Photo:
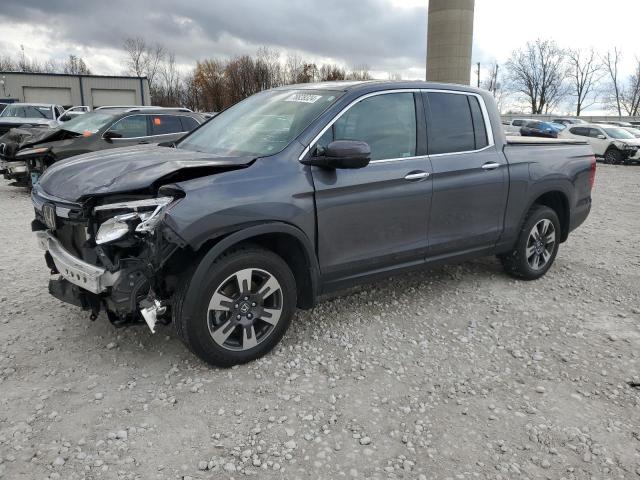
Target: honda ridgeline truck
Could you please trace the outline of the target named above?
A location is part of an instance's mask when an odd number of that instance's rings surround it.
[[[551,268],[560,245],[589,215],[596,160],[588,144],[577,140],[505,139],[495,102],[489,93],[474,88],[421,82],[389,82],[371,81],[294,85],[261,92],[231,107],[176,143],[119,148],[77,156],[53,164],[33,187],[32,198],[36,218],[32,225],[52,275],[48,291],[58,299],[90,311],[93,319],[102,311],[116,325],[145,321],[153,332],[159,324],[173,323],[179,337],[197,355],[211,364],[226,367],[259,358],[280,342],[297,308],[310,309],[320,295],[390,274],[496,254],[509,274],[526,281],[540,278]]]

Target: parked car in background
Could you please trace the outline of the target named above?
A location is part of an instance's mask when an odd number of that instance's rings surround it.
[[[633,127],[633,124],[629,122],[612,120],[608,120],[606,121],[597,121],[593,122],[594,124],[603,125],[615,126],[622,127]]]
[[[133,145],[175,141],[204,122],[204,117],[187,109],[155,108],[140,107],[128,108],[119,108],[115,107],[86,113],[66,122],[55,128],[47,129],[15,129],[0,138],[0,159],[4,161],[5,178],[16,180],[22,184],[34,183],[46,168],[59,160],[84,153]]]
[[[591,146],[596,156],[603,159],[605,163],[611,164],[630,163],[634,163],[640,161],[640,140],[624,128],[615,125],[601,124],[586,124],[582,125],[569,127],[560,133],[560,137],[586,140]]]
[[[564,125],[547,122],[535,121],[530,121],[520,128],[520,132],[521,136],[535,137],[554,138],[558,138],[558,133],[564,129]]]
[[[65,122],[70,120],[80,115],[90,112],[91,108],[88,106],[75,106],[66,110],[57,118],[58,122]]]
[[[567,126],[569,125],[580,124],[584,124],[588,122],[578,118],[556,118],[551,120],[551,123],[559,124]]]
[[[627,131],[632,134],[635,138],[640,138],[640,128],[636,127],[620,127],[624,130]]]
[[[513,119],[505,124],[504,125],[504,130],[507,135],[514,134],[520,135],[520,128],[527,123],[531,121],[531,119]]]
[[[40,127],[50,127],[56,125],[56,120],[64,111],[63,107],[58,105],[38,103],[13,103],[7,105],[0,114],[0,135],[7,133],[10,129],[21,126]]]
[[[145,322],[154,333],[159,323],[174,323],[177,336],[196,354],[211,364],[226,367],[254,360],[270,351],[284,335],[297,308],[311,309],[318,296],[383,276],[488,255],[498,255],[507,272],[518,279],[538,280],[551,268],[560,244],[589,216],[596,163],[586,142],[522,138],[506,140],[493,96],[485,90],[436,83],[375,81],[294,85],[261,92],[227,109],[172,146],[138,146],[84,155],[53,165],[32,188],[35,219],[32,225],[51,273],[49,292],[58,299],[91,311],[94,319],[102,310],[113,323]]]

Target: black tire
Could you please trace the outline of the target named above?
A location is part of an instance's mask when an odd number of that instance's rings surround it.
[[[555,211],[548,207],[540,205],[534,205],[527,214],[514,249],[509,253],[499,257],[506,272],[516,278],[526,280],[534,280],[544,276],[552,265],[557,254],[560,241],[561,231],[559,219]],[[553,227],[554,240],[553,245],[545,243],[550,234],[546,232],[543,239],[539,234],[548,221]],[[534,226],[537,228],[538,238],[543,244],[542,246],[532,239]],[[538,255],[538,268],[535,268],[535,255]],[[534,255],[527,255],[531,250]],[[551,231],[550,226],[547,232]]]
[[[193,353],[211,365],[225,368],[249,362],[263,356],[277,345],[287,330],[296,308],[297,298],[295,278],[285,261],[273,252],[256,246],[245,246],[230,251],[219,257],[208,272],[205,281],[197,288],[201,293],[193,309],[194,315],[190,318],[183,315],[185,298],[189,285],[189,281],[184,281],[174,296],[173,307],[173,320],[178,336]],[[214,304],[214,294],[219,294],[225,285],[227,290],[234,286],[238,289],[237,295],[225,297],[225,302],[217,302],[224,307],[218,310],[210,310],[210,302]],[[272,277],[279,288],[273,291],[269,288],[262,302],[258,292],[252,294],[250,290],[261,290]],[[240,283],[246,284],[238,274],[251,270],[248,291],[243,292],[253,296],[247,298],[239,288]],[[266,315],[275,311],[279,312],[275,325]],[[221,344],[214,340],[215,335],[220,342],[220,335],[233,331]],[[276,306],[265,306],[264,302],[277,302]],[[261,275],[265,275],[265,284],[260,284]],[[248,311],[240,312],[246,306]],[[233,340],[239,345],[231,345]],[[234,299],[227,303],[226,298]],[[242,318],[236,318],[241,312]]]
[[[623,158],[622,154],[618,149],[614,148],[610,148],[605,152],[604,159],[604,163],[607,164],[618,164],[622,163]]]

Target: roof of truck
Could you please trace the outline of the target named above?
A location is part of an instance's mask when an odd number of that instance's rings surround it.
[[[378,90],[399,89],[434,89],[463,91],[473,93],[480,93],[484,92],[483,90],[465,85],[443,83],[422,81],[416,81],[400,80],[396,81],[382,80],[372,80],[360,81],[356,80],[354,81],[336,81],[309,83],[294,84],[278,87],[281,90],[329,90],[344,91],[369,90],[374,91]]]

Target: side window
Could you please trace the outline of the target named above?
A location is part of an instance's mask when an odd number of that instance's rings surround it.
[[[199,124],[196,120],[191,117],[185,116],[179,116],[180,120],[182,124],[182,131],[184,132],[188,132],[192,130],[193,130],[199,126]]]
[[[593,138],[597,138],[599,134],[600,135],[604,135],[604,132],[599,129],[591,128],[589,130],[589,136]]]
[[[474,129],[475,139],[475,146],[477,150],[488,146],[488,141],[486,127],[484,119],[478,98],[473,96],[468,96],[469,106],[470,104]]]
[[[512,124],[514,126],[520,127],[524,125],[526,123],[522,120],[514,120]]]
[[[151,135],[157,135],[170,134],[182,132],[182,125],[178,116],[170,115],[151,115],[150,117],[151,119],[152,131]]]
[[[371,160],[402,158],[415,156],[417,136],[415,103],[413,93],[393,93],[373,96],[365,99],[354,105],[327,130],[317,143],[319,152],[334,140],[359,140],[367,142],[371,149]]]
[[[470,151],[475,150],[475,136],[473,123],[467,95],[431,92],[427,94],[431,116],[431,121],[428,126],[429,138],[429,154],[437,154]]]
[[[144,115],[132,115],[124,118],[116,122],[109,130],[118,133],[123,137],[120,138],[132,138],[148,136],[147,117]]]
[[[587,129],[583,127],[574,127],[569,129],[570,133],[580,136],[588,136],[588,129]]]

